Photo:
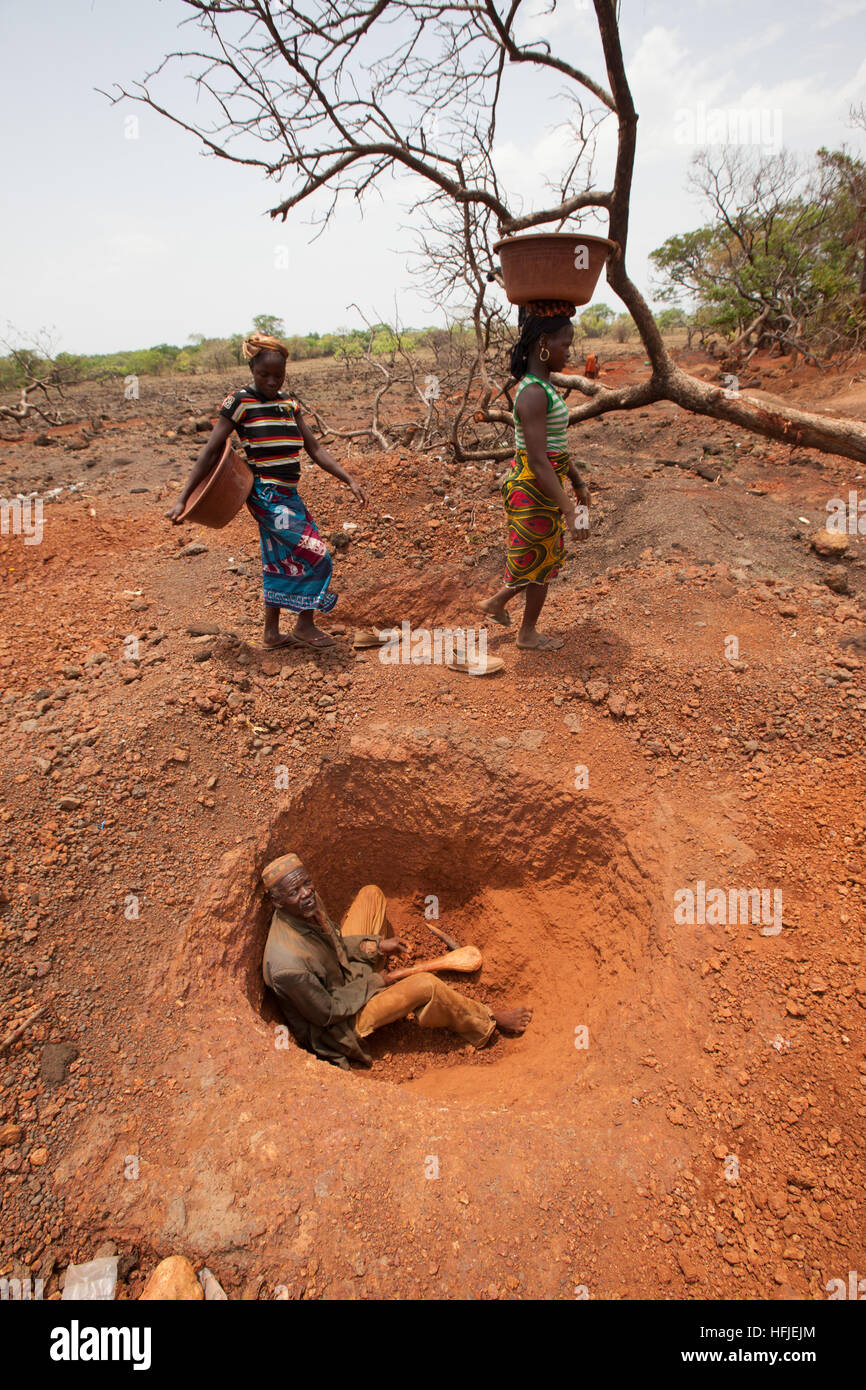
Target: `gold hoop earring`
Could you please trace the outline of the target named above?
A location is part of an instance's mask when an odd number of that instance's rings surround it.
[[[549,349],[545,347],[541,348],[539,353],[539,357],[542,362],[547,362],[550,356]]]

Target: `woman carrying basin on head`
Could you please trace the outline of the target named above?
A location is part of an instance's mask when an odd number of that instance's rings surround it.
[[[577,306],[559,301],[535,301],[522,314],[520,336],[512,352],[511,374],[519,382],[514,402],[515,458],[501,488],[508,521],[508,542],[504,586],[479,606],[488,616],[508,627],[512,621],[505,605],[521,590],[525,591],[524,613],[516,644],[523,649],[549,650],[561,647],[564,639],[542,635],[535,627],[547,595],[549,581],[558,574],[563,555],[565,528],[579,540],[588,536],[587,511],[590,493],[569,456],[567,440],[568,406],[550,382],[551,372],[562,372],[569,359],[573,333],[571,321]],[[568,477],[581,508],[580,513],[564,486]]]
[[[337,595],[329,591],[332,569],[332,559],[297,488],[302,446],[317,465],[348,485],[354,497],[365,507],[368,501],[362,489],[315,437],[303,418],[297,400],[283,393],[288,351],[278,339],[256,333],[242,343],[243,356],[249,363],[254,384],[237,390],[223,401],[219,418],[168,518],[177,525],[189,496],[219,460],[232,431],[238,431],[255,481],[246,505],[259,525],[263,568],[265,608],[264,643],[267,648],[290,644],[319,648],[334,646],[334,639],[315,625],[314,612],[328,613],[337,602]],[[293,630],[281,635],[278,625],[281,607],[297,614]]]

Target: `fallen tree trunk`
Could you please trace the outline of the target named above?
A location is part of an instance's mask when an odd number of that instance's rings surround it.
[[[692,412],[718,419],[791,446],[812,448],[866,463],[866,424],[860,421],[836,416],[824,416],[778,402],[768,403],[753,399],[742,392],[726,393],[724,389],[701,381],[676,367],[666,385],[663,397]]]
[[[700,380],[672,365],[663,375],[653,374],[643,383],[612,389],[595,380],[577,375],[552,374],[551,381],[561,389],[577,389],[589,399],[569,411],[570,425],[614,411],[630,410],[661,400],[667,400],[692,413],[720,420],[793,447],[811,448],[866,463],[866,424],[860,421],[836,416],[823,416],[778,402],[769,404]],[[511,413],[496,407],[482,413],[485,419],[499,424],[511,421]],[[507,453],[498,452],[485,457],[507,457]]]

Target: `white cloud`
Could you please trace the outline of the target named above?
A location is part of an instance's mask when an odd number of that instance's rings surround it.
[[[866,0],[823,0],[814,21],[815,27],[819,29],[825,29],[860,15],[866,14]]]

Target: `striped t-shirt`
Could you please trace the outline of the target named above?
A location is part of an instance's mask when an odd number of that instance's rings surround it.
[[[236,391],[223,401],[220,414],[232,421],[243,444],[248,463],[254,473],[272,476],[286,482],[296,482],[300,477],[300,451],[303,446],[303,440],[296,416],[299,407],[296,399],[282,395],[271,401],[265,401],[253,387],[245,387]]]
[[[515,394],[515,406],[518,397],[525,386],[531,384],[540,384],[544,389],[548,397],[547,430],[547,454],[562,454],[568,452],[567,428],[568,424],[569,410],[565,401],[549,382],[528,372],[522,378]],[[514,412],[515,446],[518,451],[526,452],[525,438],[519,417],[515,408]]]

